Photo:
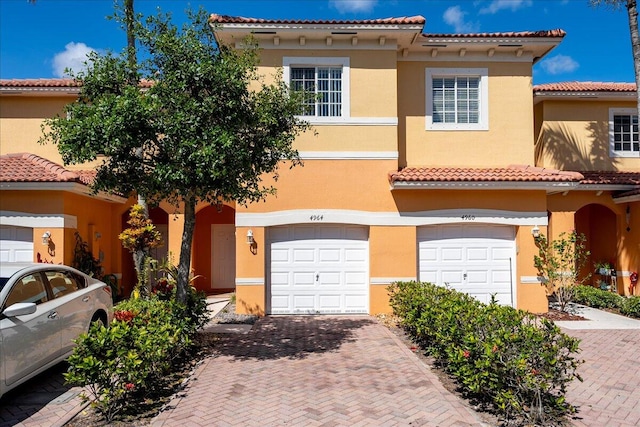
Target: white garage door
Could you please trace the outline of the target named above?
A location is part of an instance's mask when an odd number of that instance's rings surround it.
[[[447,286],[459,291],[467,293],[486,303],[490,302],[491,295],[495,294],[497,301],[502,304],[513,306],[515,302],[513,290],[513,274],[515,263],[515,253],[514,228],[510,226],[480,225],[448,225],[423,227],[418,230],[419,262],[419,280]]]
[[[32,228],[3,225],[0,225],[0,262],[33,262],[34,258],[33,232]]]
[[[270,314],[297,314],[368,313],[368,228],[357,226],[327,225],[318,226],[296,225],[297,226],[274,227],[268,230],[271,244],[270,255]]]

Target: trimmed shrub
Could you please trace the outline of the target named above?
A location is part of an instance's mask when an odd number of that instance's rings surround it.
[[[172,366],[184,353],[190,343],[189,331],[193,330],[192,321],[184,317],[184,311],[171,302],[153,298],[149,299],[131,299],[118,304],[114,310],[114,320],[108,328],[94,323],[88,334],[84,334],[77,339],[74,352],[69,359],[69,368],[64,377],[68,383],[87,387],[88,395],[83,395],[84,399],[92,401],[92,405],[109,422],[125,409],[135,406],[138,398],[164,386]]]
[[[575,378],[580,379],[576,371],[580,362],[571,355],[578,351],[579,341],[564,334],[551,322],[523,311],[492,303],[488,305],[481,303],[468,295],[431,284],[415,282],[394,283],[390,288],[391,306],[408,332],[427,352],[435,357],[456,380],[467,395],[490,405],[506,420],[519,420],[523,423],[547,424],[575,411],[565,399],[566,386]]]
[[[617,294],[591,286],[586,286],[576,286],[575,291],[574,302],[596,308],[610,308],[615,309],[619,308],[623,305],[625,298]]]
[[[631,296],[624,299],[624,303],[620,306],[620,312],[623,314],[631,317],[640,318],[640,296]]]

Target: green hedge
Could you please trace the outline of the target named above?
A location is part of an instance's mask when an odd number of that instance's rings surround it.
[[[574,412],[574,408],[564,399],[567,385],[576,378],[581,380],[575,369],[581,362],[572,356],[578,351],[579,341],[564,334],[551,322],[523,311],[493,303],[486,305],[465,294],[427,283],[411,282],[399,282],[390,287],[391,306],[415,341],[437,359],[457,381],[466,394],[491,405],[500,416],[511,422],[518,420],[523,423],[545,424],[559,419],[565,415]]]
[[[574,302],[596,308],[618,309],[621,314],[631,317],[640,318],[640,296],[634,296],[626,297],[604,290],[590,286],[576,286],[575,293]]]
[[[95,322],[87,333],[77,338],[74,353],[68,358],[69,368],[65,376],[67,383],[86,387],[88,391],[82,397],[91,401],[93,407],[109,422],[113,420],[120,414],[135,408],[150,395],[166,386],[170,378],[170,373],[186,361],[184,356],[191,343],[191,337],[207,316],[205,296],[192,291],[187,306],[176,303],[174,299],[164,299],[154,296],[149,299],[132,299],[124,301],[114,307],[114,320],[107,328]]]

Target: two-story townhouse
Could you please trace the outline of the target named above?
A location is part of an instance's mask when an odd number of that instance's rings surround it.
[[[614,190],[586,173],[590,168],[572,168],[541,161],[539,135],[551,123],[546,101],[532,97],[532,65],[562,41],[562,30],[510,33],[466,34],[424,34],[424,17],[350,21],[281,21],[212,15],[211,20],[218,42],[242,48],[245,36],[253,35],[261,47],[260,71],[268,80],[280,70],[290,87],[312,91],[316,96],[301,111],[302,117],[312,123],[314,132],[303,133],[295,142],[305,166],[281,169],[277,195],[245,207],[229,203],[197,206],[192,266],[198,276],[196,287],[209,293],[236,290],[238,311],[260,313],[376,313],[389,311],[387,285],[395,281],[417,279],[455,287],[487,302],[493,294],[500,302],[536,312],[547,310],[547,299],[533,265],[536,232],[556,234],[574,229],[579,205],[565,202],[584,196],[616,195],[616,225],[627,224],[626,245],[618,253],[620,271],[632,271],[637,263],[640,216],[626,213],[626,202],[637,202],[637,195],[609,192],[638,189],[631,181],[618,181]],[[87,194],[86,172],[59,166],[61,159],[54,147],[37,145],[42,119],[60,112],[65,102],[71,102],[77,92],[74,81],[3,81],[0,85],[0,166],[0,222],[6,235],[0,245],[16,244],[18,232],[31,238],[33,259],[41,249],[39,238],[50,231],[64,256],[53,261],[69,263],[72,256],[73,231],[78,230],[102,260],[108,273],[117,273],[129,291],[134,278],[130,255],[120,247],[116,235],[126,226],[127,210],[134,200]],[[178,255],[183,223],[179,209],[163,204],[152,210],[152,218],[166,236],[163,252]],[[62,174],[74,183],[75,194],[61,179]],[[45,171],[56,170],[58,178],[43,178]],[[4,172],[15,157],[21,159],[10,168],[14,173]],[[44,217],[58,218],[58,222],[42,223]]]
[[[534,167],[534,125],[532,91],[532,65],[562,41],[563,30],[481,34],[423,34],[424,17],[355,21],[282,21],[212,15],[211,20],[218,42],[242,48],[244,38],[250,35],[257,39],[261,48],[261,72],[268,77],[280,68],[290,87],[314,91],[318,97],[301,114],[314,125],[317,135],[305,134],[295,142],[305,166],[282,172],[277,185],[279,194],[265,203],[236,208],[237,243],[236,286],[239,310],[273,313],[317,312],[322,313],[374,313],[388,310],[387,284],[399,280],[424,280],[463,290],[486,302],[494,295],[499,302],[534,311],[547,311],[547,300],[532,263],[537,250],[531,230],[547,230],[547,195],[577,187],[582,174]],[[245,248],[240,241],[250,234],[255,243]]]
[[[630,289],[630,274],[640,267],[640,186],[640,155],[636,93],[635,83],[566,82],[534,86],[535,131],[536,141],[536,166],[581,172],[584,177],[579,186],[571,191],[562,191],[548,195],[547,204],[551,233],[574,228],[587,237],[587,247],[591,253],[589,264],[592,284],[597,285],[603,281],[610,286],[612,278],[595,274],[594,265],[607,263],[615,270],[614,283],[621,294],[638,293],[637,289]]]

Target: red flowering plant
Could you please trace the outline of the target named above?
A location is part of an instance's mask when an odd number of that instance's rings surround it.
[[[164,277],[157,280],[155,284],[152,288],[152,294],[157,295],[159,299],[164,300],[169,300],[172,298],[175,287],[173,283],[171,283],[168,279]]]

